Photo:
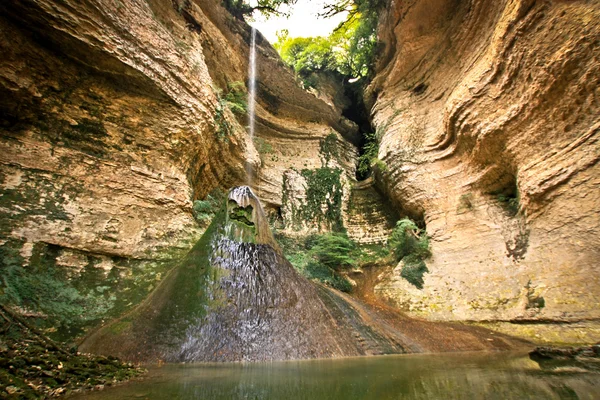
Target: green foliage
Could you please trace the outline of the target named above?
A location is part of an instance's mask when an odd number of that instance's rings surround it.
[[[227,91],[223,97],[225,103],[234,114],[239,115],[244,115],[247,111],[247,94],[244,83],[239,81],[238,81],[228,84]]]
[[[337,146],[337,137],[335,133],[332,132],[325,137],[325,138],[321,140],[320,145],[320,151],[325,159],[325,166],[328,166],[329,161],[333,158],[337,158],[339,156],[339,152]]]
[[[335,44],[329,38],[319,37],[304,37],[290,38],[286,31],[278,34],[278,41],[273,45],[279,52],[284,62],[293,68],[296,73],[302,78],[306,87],[314,87],[314,82],[310,82],[310,77],[313,72],[322,71],[336,71],[337,67],[334,46]]]
[[[312,261],[308,263],[305,272],[307,278],[316,280],[327,285],[344,292],[349,292],[352,290],[352,286],[348,280],[339,274],[324,265],[317,262]]]
[[[306,179],[306,198],[304,202],[297,204],[294,199],[290,199],[287,189],[287,177],[284,175],[282,203],[282,207],[287,208],[291,208],[291,221],[285,221],[286,225],[299,226],[305,223],[315,224],[320,229],[324,228],[328,230],[339,231],[344,231],[341,211],[342,205],[342,183],[341,178],[342,170],[338,168],[323,167],[315,170],[303,169],[300,174]]]
[[[330,225],[333,231],[343,231],[343,224],[341,211],[342,205],[342,187],[341,178],[342,170],[338,168],[323,167],[315,170],[303,169],[300,174],[305,178],[307,183],[306,202],[302,209],[302,213],[305,221],[314,221],[320,226],[324,224]]]
[[[428,271],[426,266],[424,260],[431,256],[429,248],[429,239],[424,231],[418,228],[414,221],[405,218],[398,221],[389,239],[389,245],[397,260],[398,261],[402,260],[404,264],[401,274],[402,277],[406,279],[417,288],[422,289],[424,283],[423,278],[423,274]]]
[[[497,194],[497,199],[505,210],[512,216],[517,215],[520,207],[520,202],[518,194],[514,195]]]
[[[86,289],[75,287],[53,264],[47,257],[34,256],[31,260],[31,265],[24,267],[24,260],[15,247],[5,245],[0,248],[0,267],[2,279],[0,290],[0,302],[20,307],[30,312],[39,314],[48,317],[40,322],[45,327],[51,327],[58,328],[61,332],[75,334],[80,333],[83,325],[100,319],[112,308],[116,299],[114,295],[108,295],[108,286],[99,285],[95,287]]]
[[[288,32],[285,30],[278,34],[278,39],[274,46],[279,52],[283,60],[304,80],[305,86],[310,86],[311,82],[307,82],[313,72],[322,71],[334,71],[344,76],[357,78],[368,77],[372,75],[377,46],[376,30],[378,18],[377,13],[381,5],[381,0],[340,0],[328,6],[322,15],[328,17],[347,11],[349,16],[341,23],[331,35],[327,37],[290,38]]]
[[[297,0],[258,0],[255,6],[250,5],[247,0],[223,0],[223,4],[228,11],[235,17],[242,20],[246,16],[252,15],[254,11],[258,11],[268,17],[272,15],[285,15],[285,13],[280,12],[279,9],[282,5],[291,5],[295,4]]]
[[[423,275],[427,272],[429,272],[424,261],[415,255],[410,255],[404,258],[404,265],[401,272],[400,276],[405,279],[419,289],[423,289],[424,282]]]
[[[231,123],[227,120],[225,108],[224,104],[220,99],[215,110],[214,121],[217,128],[216,135],[219,140],[226,141],[228,137],[231,133],[232,129]]]
[[[196,221],[202,225],[207,225],[217,212],[223,208],[225,203],[226,193],[219,188],[215,188],[204,200],[198,200],[194,201],[192,211]]]
[[[311,253],[319,263],[331,269],[336,270],[355,267],[357,263],[356,258],[356,252],[357,248],[356,244],[349,239],[345,234],[335,233],[328,233],[316,236],[311,249]]]
[[[229,84],[226,91],[223,95],[223,91],[219,89],[215,89],[218,100],[215,111],[214,120],[217,127],[217,138],[220,140],[227,140],[227,138],[232,132],[233,127],[226,117],[226,110],[229,110],[236,115],[240,116],[245,115],[247,108],[247,96],[243,82],[234,82]]]
[[[369,176],[371,169],[372,165],[378,161],[378,157],[380,136],[376,131],[372,133],[367,133],[364,135],[365,139],[365,144],[363,147],[363,154],[359,156],[357,172],[359,177],[365,178]]]
[[[399,262],[403,257],[414,254],[425,260],[430,256],[429,247],[429,240],[425,232],[418,228],[414,221],[407,218],[404,218],[397,222],[395,227],[389,239],[389,244],[397,259]]]
[[[340,273],[344,270],[355,267],[361,254],[360,249],[345,234],[337,233],[329,233],[321,235],[313,235],[300,239],[276,235],[278,241],[282,248],[287,259],[300,273],[306,277],[320,282],[342,291],[349,292],[352,288],[350,282]]]
[[[336,48],[341,49],[337,54],[337,70],[343,75],[355,77],[369,77],[373,75],[374,60],[376,55],[377,43],[376,31],[378,19],[378,11],[381,3],[377,0],[355,0],[353,5],[349,5],[347,8],[349,12],[348,18],[340,25],[332,35]]]

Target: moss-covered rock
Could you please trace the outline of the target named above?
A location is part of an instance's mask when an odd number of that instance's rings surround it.
[[[72,351],[68,351],[49,339],[27,323],[17,314],[5,306],[0,306],[0,321],[4,327],[0,339],[0,397],[8,399],[36,399],[53,397],[70,393],[70,392],[109,386],[142,374],[144,370],[130,364],[126,364],[113,357],[91,356]]]

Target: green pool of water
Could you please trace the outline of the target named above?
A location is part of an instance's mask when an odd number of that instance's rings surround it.
[[[95,392],[87,393],[73,398],[100,399],[282,399],[332,400],[371,399],[549,399],[600,399],[600,374],[573,368],[564,367],[556,370],[543,370],[525,355],[508,353],[455,353],[446,354],[410,355],[263,363],[175,364],[149,368],[149,373],[143,379]]]

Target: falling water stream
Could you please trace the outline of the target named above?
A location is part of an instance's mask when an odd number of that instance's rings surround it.
[[[255,123],[256,88],[256,30],[253,26],[251,29],[251,41],[249,57],[249,67],[248,74],[249,78],[248,87],[248,131],[251,143],[254,139]],[[250,187],[252,185],[253,175],[251,167],[248,165],[247,172],[247,183]]]
[[[248,186],[240,186],[229,191],[227,204],[186,258],[143,305],[127,316],[89,336],[79,349],[88,352],[106,351],[130,360],[149,362],[149,374],[142,379],[98,393],[86,393],[78,398],[95,399],[304,399],[308,400],[397,399],[597,399],[600,392],[598,373],[577,367],[539,364],[523,353],[493,352],[365,357],[346,356],[402,353],[437,344],[446,349],[466,349],[458,345],[467,341],[476,349],[501,349],[517,346],[510,338],[469,327],[429,324],[378,311],[299,276],[278,250],[259,200]],[[317,358],[309,361],[292,360]]]

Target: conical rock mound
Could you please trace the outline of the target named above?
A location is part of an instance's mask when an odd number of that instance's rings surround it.
[[[389,311],[385,314],[328,288],[313,283],[300,276],[283,256],[273,238],[259,202],[248,187],[238,187],[231,190],[226,209],[216,217],[204,235],[179,266],[174,269],[146,301],[128,314],[91,334],[79,348],[83,351],[118,356],[131,361],[152,362],[160,360],[169,362],[218,361],[253,361],[316,358],[427,351],[430,343],[437,343],[434,335],[444,335],[444,329],[425,322],[410,330],[415,331],[426,325],[425,341],[412,341],[400,329],[404,316]],[[478,332],[463,332],[461,337],[460,329],[452,332],[459,340],[435,350],[474,350],[494,347]],[[510,347],[509,341],[503,340],[500,347]]]

